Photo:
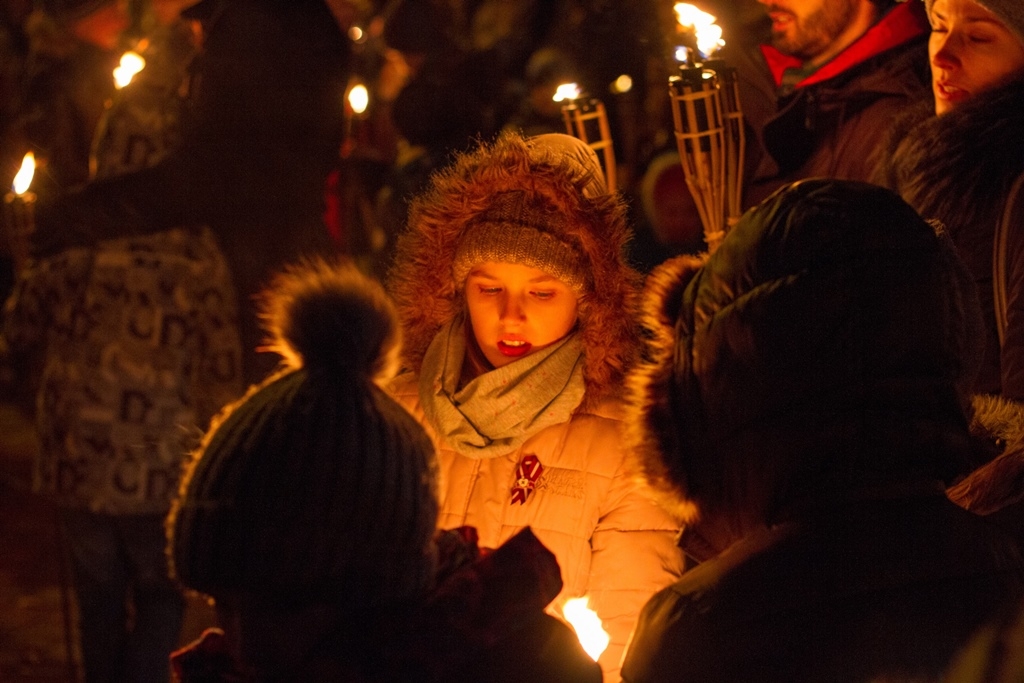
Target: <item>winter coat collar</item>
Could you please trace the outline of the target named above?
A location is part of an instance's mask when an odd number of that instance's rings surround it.
[[[1013,180],[1024,171],[1024,79],[978,96],[942,116],[935,116],[930,102],[914,108],[895,121],[882,148],[882,157],[876,177],[877,182],[895,189],[923,216],[942,218],[955,236],[958,226],[996,219],[992,209],[999,206]]]
[[[929,31],[929,25],[922,3],[911,1],[898,5],[886,14],[862,36],[842,52],[805,79],[796,84],[797,89],[829,80],[887,51],[907,43]],[[761,50],[777,87],[781,84],[784,71],[789,68],[799,68],[802,64],[801,60],[782,53],[771,45],[762,45]]]
[[[970,433],[980,441],[980,445],[998,453],[996,457],[974,471],[964,479],[948,489],[947,494],[951,500],[964,508],[981,515],[989,515],[1014,504],[1021,504],[1024,499],[1024,404],[995,396],[977,395],[972,400],[973,413]]]

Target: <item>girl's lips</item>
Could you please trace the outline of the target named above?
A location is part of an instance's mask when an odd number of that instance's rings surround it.
[[[528,353],[532,347],[531,343],[525,342],[511,344],[504,341],[498,341],[497,346],[500,353],[509,357],[517,357],[522,356]]]
[[[966,91],[944,82],[936,82],[935,89],[937,96],[945,100],[952,102],[959,102],[968,98],[970,94]]]

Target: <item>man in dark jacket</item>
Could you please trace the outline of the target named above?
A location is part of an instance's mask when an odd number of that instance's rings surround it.
[[[814,176],[868,181],[871,157],[887,124],[895,114],[916,100],[930,97],[926,43],[930,27],[921,0],[757,0],[766,7],[771,26],[771,44],[756,44],[758,40],[732,40],[723,52],[727,62],[739,70],[742,106],[752,133],[748,145],[746,206],[752,206],[786,182]]]
[[[686,528],[681,544],[700,564],[646,604],[623,664],[623,678],[630,683],[676,680],[772,682],[934,680],[980,626],[1018,603],[1024,583],[1024,562],[1015,539],[987,520],[953,505],[942,488],[968,470],[973,446],[965,414],[966,390],[977,365],[980,317],[970,279],[949,243],[895,194],[867,183],[817,179],[789,185],[746,214],[705,264],[693,256],[668,261],[650,274],[644,295],[645,363],[632,375],[634,447],[645,475]]]

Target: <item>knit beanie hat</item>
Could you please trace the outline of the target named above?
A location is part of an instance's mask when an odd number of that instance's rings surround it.
[[[263,296],[263,311],[273,348],[284,356],[283,368],[226,410],[208,434],[187,472],[168,521],[169,551],[174,574],[185,586],[210,595],[257,594],[285,601],[330,602],[340,607],[383,606],[418,596],[433,580],[435,557],[431,541],[437,519],[434,448],[419,424],[375,383],[393,368],[400,339],[396,316],[382,288],[349,265],[335,266],[319,261],[297,265],[280,273]]]
[[[568,285],[578,296],[582,296],[592,285],[581,248],[563,236],[567,233],[568,216],[534,193],[515,190],[497,194],[490,205],[469,226],[458,247],[452,269],[456,286],[461,288],[473,266],[488,261],[520,264],[543,270]],[[529,138],[531,155],[538,159],[554,155],[570,161],[591,179],[582,193],[590,198],[607,192],[604,177],[594,150],[577,138],[564,134],[546,134]]]
[[[997,16],[1016,37],[1024,45],[1024,5],[1018,0],[972,0]],[[934,0],[925,0],[929,18],[934,4]]]

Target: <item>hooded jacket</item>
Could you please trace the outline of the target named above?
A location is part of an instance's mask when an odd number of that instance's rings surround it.
[[[865,183],[811,180],[786,187],[746,214],[705,264],[691,258],[667,262],[652,274],[645,292],[644,323],[650,332],[645,364],[632,375],[634,443],[647,477],[688,527],[683,546],[704,562],[646,604],[622,669],[625,681],[859,681],[937,676],[974,630],[1021,594],[1024,566],[1018,545],[998,527],[951,504],[942,487],[970,469],[972,447],[960,389],[971,368],[973,314],[968,282],[949,245],[893,193]]]
[[[753,206],[784,183],[810,177],[825,177],[868,181],[872,168],[870,161],[890,120],[908,105],[930,97],[926,43],[929,29],[922,2],[911,0],[893,7],[859,39],[804,80],[797,83],[791,93],[778,95],[784,69],[801,66],[799,61],[766,44],[746,53],[726,54],[725,60],[738,68],[744,116],[753,133],[748,146],[746,206]]]
[[[1020,443],[1024,420],[1019,403],[1024,399],[1024,227],[1019,221],[1020,212],[1003,214],[1011,186],[1024,172],[1024,81],[1019,80],[978,96],[942,116],[935,116],[932,103],[916,107],[898,119],[889,131],[875,180],[896,190],[925,217],[938,220],[945,226],[974,282],[981,305],[983,347],[979,369],[970,389],[974,392],[972,430],[987,447],[987,462],[948,492],[952,500],[1007,527],[1021,539],[1024,528],[1024,449]],[[1002,345],[999,338],[994,287],[995,254],[994,237],[999,222],[1005,222],[1006,249],[1005,254],[1006,325]]]
[[[616,680],[620,657],[641,606],[653,592],[679,576],[683,559],[674,542],[678,527],[653,501],[649,491],[628,473],[621,435],[619,386],[637,348],[634,317],[637,275],[624,264],[623,249],[629,236],[623,204],[616,196],[594,191],[594,178],[579,165],[553,154],[538,158],[522,136],[506,133],[493,144],[459,158],[454,165],[434,178],[430,189],[412,203],[408,233],[401,239],[389,286],[404,325],[406,372],[392,386],[396,398],[418,416],[437,442],[441,475],[439,528],[449,529],[468,524],[477,528],[482,546],[496,548],[525,526],[530,526],[539,539],[556,554],[565,587],[554,604],[559,612],[566,599],[586,594],[612,639],[600,661],[607,680]],[[585,396],[570,420],[530,434],[518,449],[489,458],[466,457],[445,444],[424,416],[418,393],[419,375],[426,349],[443,325],[464,311],[461,283],[454,282],[452,266],[460,240],[498,191],[525,191],[567,218],[558,239],[573,245],[583,256],[592,285],[578,303],[578,337],[583,344]],[[517,467],[527,453],[537,456],[544,468],[534,490],[523,504],[511,504]]]
[[[977,287],[985,326],[985,345],[981,368],[972,389],[976,393],[999,395],[1018,402],[1024,399],[1024,225],[1009,225],[1006,272],[1007,307],[1007,330],[1001,349],[997,332],[993,288],[993,239],[1011,185],[1024,171],[1024,81],[1018,81],[978,96],[938,118],[930,102],[908,112],[891,126],[875,178],[878,182],[899,192],[924,218],[940,220],[952,238]]]

